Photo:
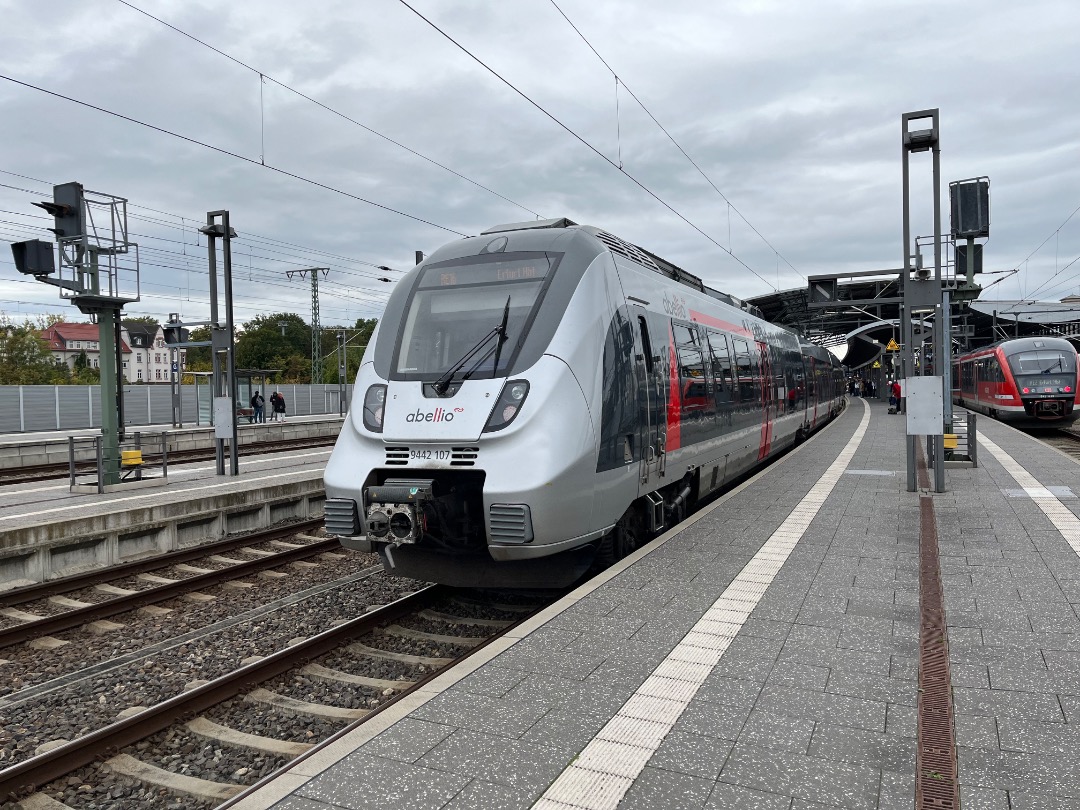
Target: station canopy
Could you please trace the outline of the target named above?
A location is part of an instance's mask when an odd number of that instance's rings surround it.
[[[900,341],[900,268],[848,274],[853,280],[836,282],[829,289],[828,306],[822,306],[817,295],[812,305],[810,292],[816,277],[811,277],[808,286],[774,292],[746,300],[761,311],[765,319],[793,330],[809,341],[836,351],[846,366],[854,370],[868,366],[882,357],[890,340]],[[1066,337],[1080,348],[1080,296],[1070,296],[1061,301],[969,300],[962,293],[956,294],[951,309],[953,352],[962,351],[1016,336],[1047,335]],[[913,319],[916,341],[922,328],[929,330],[933,324]],[[984,292],[975,287],[967,297]]]

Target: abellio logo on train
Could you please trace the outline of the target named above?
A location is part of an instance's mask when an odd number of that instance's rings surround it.
[[[439,407],[430,412],[424,412],[419,409],[414,413],[409,413],[406,417],[406,422],[429,422],[436,423],[453,421],[455,414],[461,413],[465,410],[460,407],[454,408],[452,412]]]

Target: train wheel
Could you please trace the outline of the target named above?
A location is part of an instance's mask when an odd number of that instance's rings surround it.
[[[596,563],[599,568],[605,568],[626,557],[638,548],[645,539],[644,527],[638,510],[632,505],[616,524],[614,528],[603,537],[597,549],[596,558]]]

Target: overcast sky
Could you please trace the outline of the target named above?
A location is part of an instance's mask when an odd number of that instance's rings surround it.
[[[228,209],[240,238],[233,243],[237,322],[280,310],[310,318],[310,281],[286,271],[328,266],[321,284],[321,322],[335,326],[378,315],[393,283],[421,252],[498,223],[562,216],[611,231],[702,277],[706,283],[744,298],[803,285],[807,275],[900,267],[902,260],[900,119],[904,112],[940,107],[943,197],[950,181],[985,175],[991,180],[992,220],[986,270],[1022,269],[982,297],[1056,299],[1080,291],[1080,261],[1080,201],[1080,2],[1056,2],[744,2],[677,0],[409,0],[415,11],[398,0],[179,2],[100,0],[0,0],[0,235],[0,240],[49,239],[50,218],[29,203],[51,197],[51,184],[71,181],[128,199],[131,239],[140,244],[142,300],[124,309],[129,315],[208,317],[206,241],[195,230],[209,210]],[[0,245],[0,310],[16,320],[49,312],[82,318],[55,290],[17,274],[6,245]],[[914,230],[932,235],[930,157],[912,159]],[[196,140],[229,154],[18,84],[13,79]],[[132,8],[142,9],[222,52],[218,53]]]

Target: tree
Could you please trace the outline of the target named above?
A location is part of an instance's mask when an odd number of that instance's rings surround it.
[[[42,318],[37,326],[29,320],[20,325],[14,324],[6,314],[0,312],[0,384],[19,385],[65,384],[69,382],[69,370],[64,364],[52,356],[45,341],[40,338],[38,326],[44,329],[51,321]]]
[[[75,358],[71,375],[71,380],[73,384],[86,385],[97,385],[100,381],[100,371],[92,367],[85,350],[81,350]]]
[[[342,330],[346,335],[346,366],[345,377],[348,382],[355,377],[372,334],[378,322],[376,318],[367,319],[359,318],[353,327],[325,327],[323,333],[323,368],[320,382],[327,384],[335,384],[338,380],[338,363],[336,354],[337,346],[337,333]]]
[[[276,376],[278,382],[306,382],[310,377],[311,327],[294,313],[278,313],[264,316],[258,316],[243,325],[243,330],[237,341],[235,361],[237,368],[268,370],[272,369],[281,370]]]

